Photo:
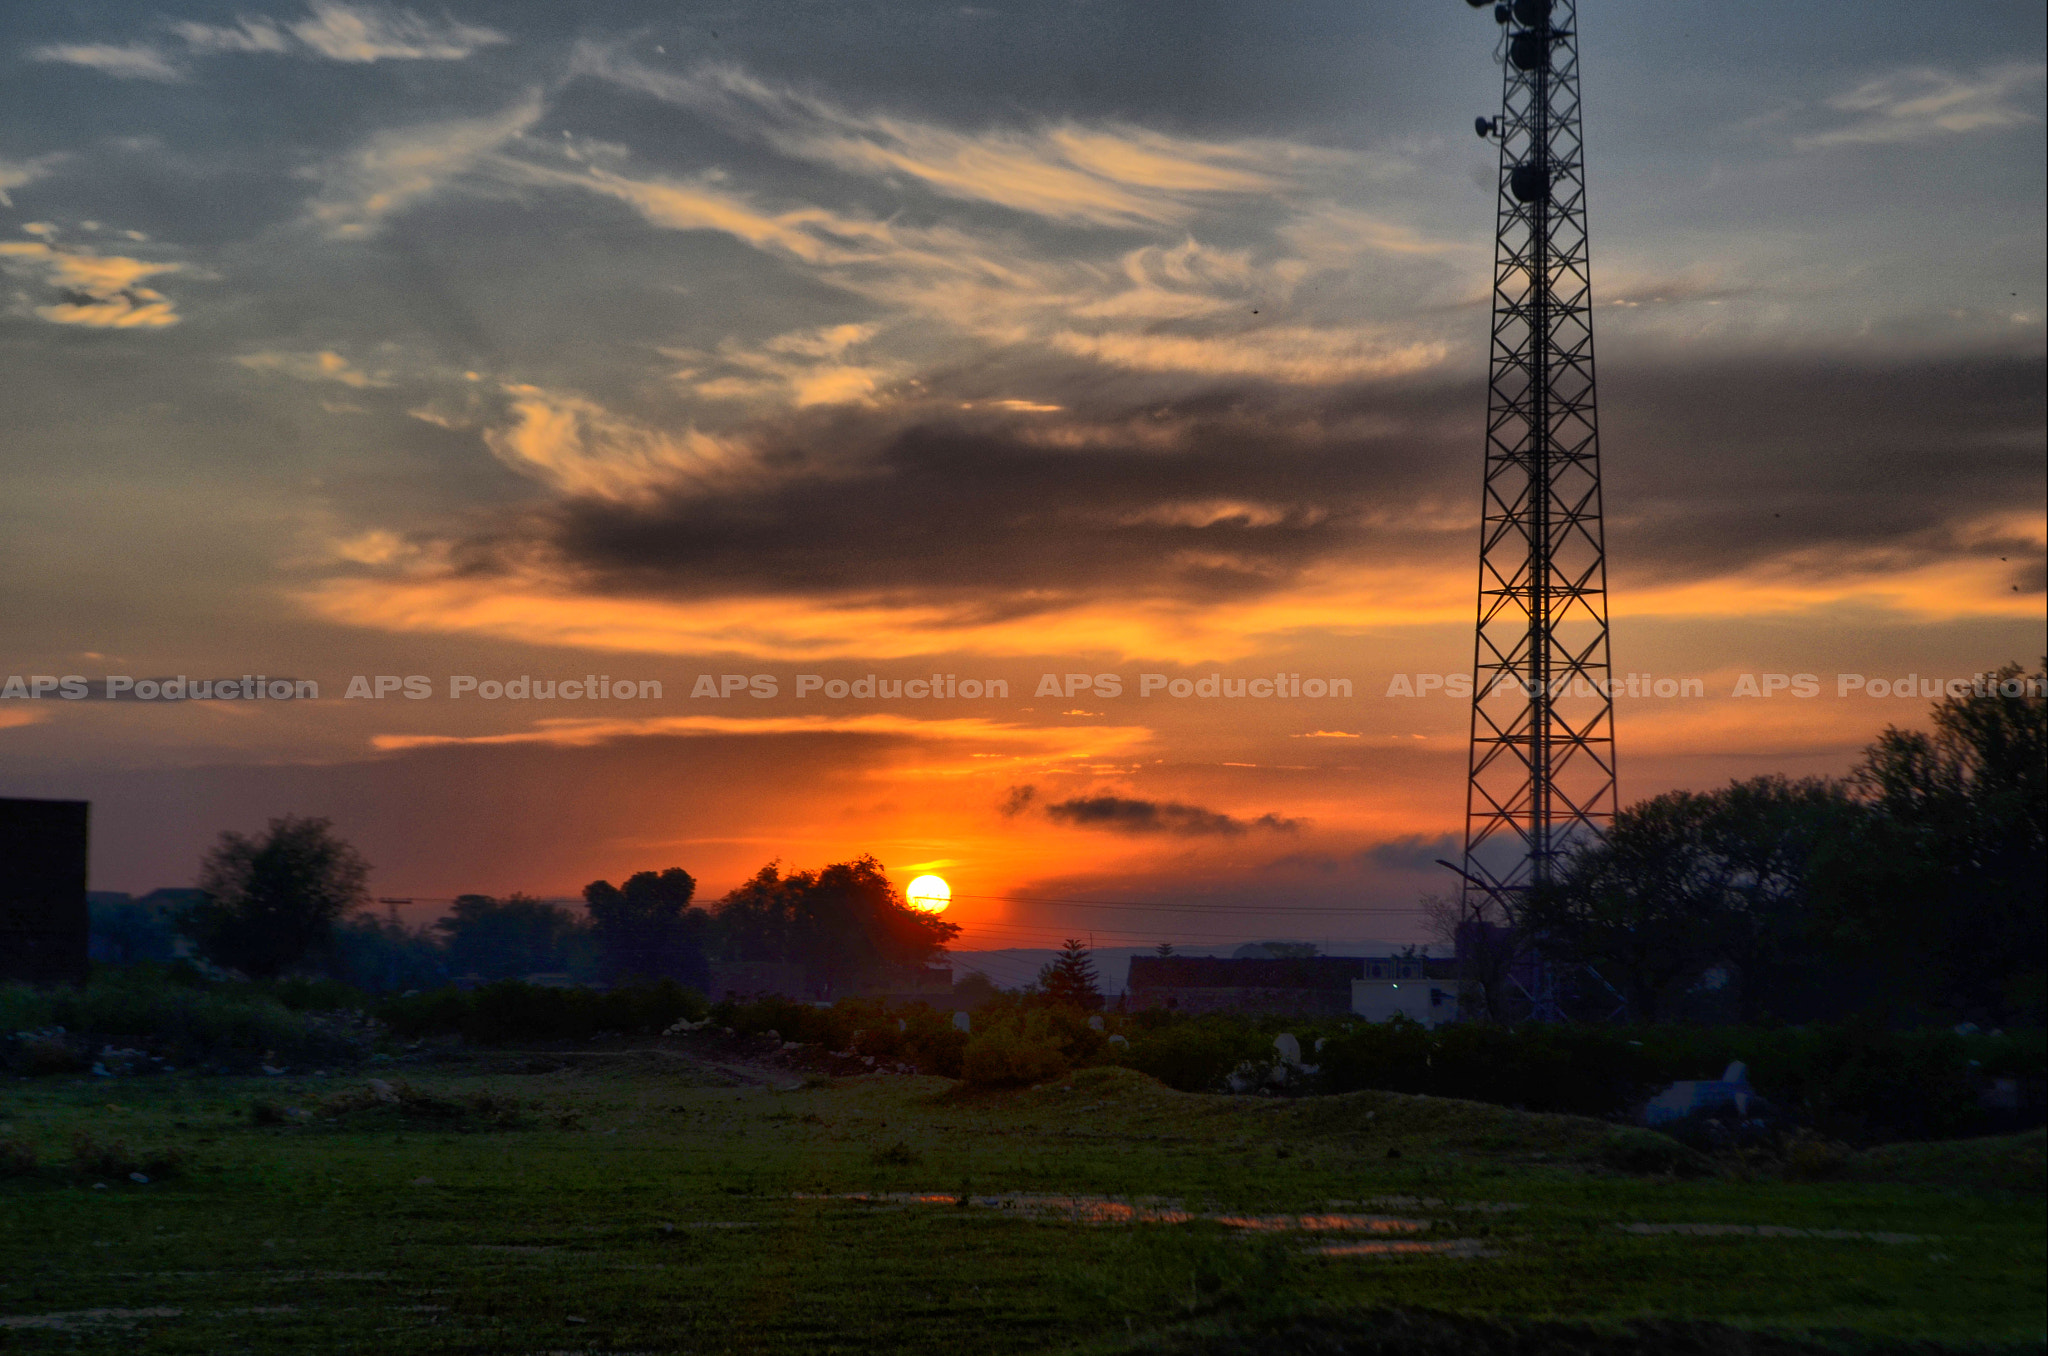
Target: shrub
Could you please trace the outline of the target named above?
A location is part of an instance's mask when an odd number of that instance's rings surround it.
[[[459,1033],[472,1003],[472,994],[450,987],[433,989],[383,1000],[375,1008],[377,1015],[398,1037],[415,1038],[431,1035]]]
[[[1389,1022],[1361,1024],[1328,1041],[1320,1057],[1327,1088],[1338,1093],[1365,1089],[1459,1097],[1536,1110],[1598,1116],[1616,1116],[1664,1082],[1645,1051],[1607,1030],[1544,1025],[1517,1029],[1477,1024],[1460,1024],[1432,1030],[1399,1018]]]
[[[1784,1148],[1784,1164],[1786,1175],[1794,1180],[1809,1181],[1831,1180],[1844,1174],[1852,1154],[1846,1145],[1803,1130],[1793,1135]]]
[[[1067,1062],[1058,1048],[1042,1039],[1033,1039],[1012,1027],[1004,1026],[973,1035],[967,1043],[962,1056],[962,1078],[970,1086],[988,1088],[1028,1086],[1058,1076],[1067,1070]]]
[[[295,976],[272,981],[258,987],[287,1009],[300,1012],[316,1011],[321,1012],[359,1009],[368,1006],[368,997],[363,991],[333,978]]]
[[[1701,1153],[1674,1139],[1658,1132],[1637,1128],[1618,1128],[1607,1135],[1600,1148],[1600,1161],[1617,1170],[1637,1174],[1668,1174],[1686,1176],[1701,1176],[1711,1171],[1711,1164]]]
[[[16,1040],[10,1057],[7,1061],[8,1066],[30,1075],[86,1071],[91,1065],[91,1047],[83,1037],[73,1037],[54,1031],[41,1031],[21,1034]]]
[[[34,1146],[25,1141],[11,1138],[0,1138],[0,1178],[29,1175],[35,1171],[38,1165],[38,1156]]]
[[[477,1123],[493,1129],[522,1129],[530,1123],[525,1102],[484,1089],[451,1096],[440,1096],[418,1088],[403,1079],[391,1084],[375,1079],[365,1087],[331,1096],[320,1104],[319,1115],[331,1120],[366,1112],[387,1111],[409,1119],[457,1123]]]
[[[72,1168],[83,1177],[127,1177],[138,1173],[152,1180],[176,1177],[183,1171],[186,1161],[184,1151],[176,1148],[145,1150],[131,1149],[123,1140],[100,1141],[82,1130],[73,1136]]]
[[[375,1010],[397,1035],[415,1037],[456,1033],[475,1043],[488,1045],[525,1041],[585,1040],[602,1033],[657,1034],[680,1019],[700,1020],[709,1008],[701,994],[668,980],[605,991],[537,986],[509,979],[467,991],[444,989],[384,1000]]]
[[[1431,1030],[1398,1019],[1388,1023],[1360,1024],[1329,1039],[1319,1057],[1327,1090],[1339,1092],[1367,1089],[1458,1097],[1529,1109],[1613,1118],[1628,1114],[1657,1089],[1675,1080],[1716,1078],[1732,1059],[1746,1062],[1750,1082],[1769,1103],[1765,1137],[1777,1141],[1795,1122],[1851,1144],[1958,1137],[2000,1128],[1978,1102],[1978,1090],[1989,1076],[2039,1079],[2048,1054],[2041,1032],[1966,1037],[1947,1030],[1904,1032],[1853,1026],[1770,1029],[1662,1026],[1636,1029],[1545,1025],[1514,1028],[1465,1023]],[[1706,1147],[1728,1147],[1743,1136],[1720,1119],[1694,1126]]]
[[[1219,1089],[1229,1074],[1245,1061],[1257,1062],[1270,1056],[1273,1044],[1263,1034],[1246,1029],[1243,1024],[1209,1018],[1200,1018],[1166,1024],[1152,1023],[1148,1029],[1140,1028],[1118,1061],[1183,1092],[1204,1092]]]
[[[266,1059],[294,1064],[333,1065],[351,1063],[367,1055],[374,1034],[361,1024],[336,1015],[294,1012],[253,984],[199,982],[169,967],[141,965],[123,968],[101,967],[83,989],[35,989],[21,984],[0,989],[0,1030],[17,1032],[0,1047],[0,1060],[23,1073],[68,1071],[90,1066],[93,1051],[107,1045],[133,1047],[157,1055],[173,1065],[220,1064],[246,1069]]]
[[[824,1006],[773,996],[743,1002],[723,1001],[710,1009],[709,1021],[743,1035],[775,1034],[778,1038],[876,1058],[908,1061],[923,1073],[959,1078],[968,1035],[954,1027],[950,1012],[940,1012],[921,1002],[894,1007],[876,999],[849,998]]]
[[[710,1021],[742,1035],[763,1035],[773,1031],[780,1039],[818,1045],[832,1049],[847,1049],[861,1029],[886,1026],[893,1034],[895,1022],[880,1003],[847,999],[826,1007],[773,995],[742,1002],[727,1000],[710,1008]]]
[[[956,1028],[947,1016],[920,1005],[910,1011],[902,1044],[902,1054],[913,1062],[921,1073],[953,1078],[962,1077],[965,1053],[970,1041],[969,1034]]]
[[[900,1139],[889,1146],[876,1150],[871,1157],[873,1163],[878,1166],[914,1166],[922,1162],[922,1155],[905,1141]]]

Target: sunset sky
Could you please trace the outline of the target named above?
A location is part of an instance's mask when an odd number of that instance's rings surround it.
[[[86,676],[89,698],[0,699],[0,793],[92,799],[95,889],[188,885],[214,835],[286,813],[328,815],[374,864],[373,890],[427,901],[467,891],[572,895],[590,878],[682,865],[713,898],[771,859],[805,868],[871,851],[900,882],[929,869],[951,881],[963,947],[1298,937],[1420,941],[1419,894],[1445,888],[1463,820],[1466,703],[1387,694],[1398,676],[1469,671],[1496,166],[1471,121],[1500,105],[1492,19],[1459,3],[527,4],[466,0],[422,8],[285,5],[22,4],[0,14],[0,398],[6,676]],[[1765,772],[1839,773],[1886,722],[1920,723],[1929,703],[1840,692],[1837,676],[1956,678],[2044,654],[2044,10],[2038,0],[1701,7],[1581,0],[1582,44],[1615,670],[1702,682],[1704,697],[1623,700],[1617,721],[1623,800]],[[311,679],[319,701],[106,701],[105,677]],[[1148,695],[1144,676],[1348,681],[1350,697]],[[951,674],[954,697],[798,696],[799,679],[925,681]],[[497,682],[554,681],[554,701],[451,696],[452,677]],[[662,684],[660,699],[563,699],[586,676]],[[1814,674],[1816,695],[1732,696],[1743,674]],[[425,677],[428,696],[346,697],[356,676]],[[963,679],[1007,682],[1007,697],[957,695]]]

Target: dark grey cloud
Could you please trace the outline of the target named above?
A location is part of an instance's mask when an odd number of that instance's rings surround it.
[[[852,414],[802,432],[771,434],[762,484],[716,495],[692,487],[644,504],[590,499],[565,504],[528,521],[567,567],[601,590],[691,593],[739,589],[801,592],[899,590],[935,595],[1068,597],[1166,592],[1216,599],[1283,588],[1308,564],[1354,550],[1366,537],[1363,521],[1427,494],[1427,483],[1452,447],[1394,393],[1381,398],[1401,428],[1353,433],[1341,408],[1304,419],[1257,407],[1256,398],[1221,392],[1186,402],[1117,411],[1078,449],[1035,440],[999,423],[944,420],[883,430]],[[1032,432],[1054,437],[1084,421],[1043,421]],[[844,448],[877,440],[872,453],[849,467]],[[1162,452],[1151,434],[1170,429],[1175,446]]]
[[[1101,795],[1077,797],[1046,805],[1046,814],[1055,822],[1076,827],[1095,828],[1131,835],[1170,834],[1180,836],[1237,836],[1254,829],[1294,832],[1307,821],[1267,813],[1249,821],[1201,807],[1174,802]]]
[[[1434,838],[1412,835],[1383,842],[1361,850],[1356,856],[1357,863],[1392,870],[1441,872],[1439,860],[1457,860],[1462,852],[1462,843],[1455,835],[1445,834]]]
[[[1803,555],[1802,569],[1825,574],[1868,552],[1872,568],[1897,571],[1951,556],[2004,557],[2014,566],[2012,583],[2038,590],[2040,547],[2023,534],[1986,531],[1987,518],[2040,504],[2048,474],[2048,367],[2038,353],[1886,365],[1802,360],[1690,368],[1611,369],[1602,390],[1610,549],[1632,580],[1665,582]]]
[[[1455,568],[1473,545],[1463,518],[1477,501],[1480,383],[1443,381],[1295,392],[1240,386],[1121,405],[1085,389],[1066,412],[1009,420],[843,410],[756,428],[760,474],[722,491],[691,484],[635,503],[585,497],[482,522],[457,550],[464,569],[485,574],[542,559],[584,588],[603,593],[681,597],[747,592],[868,595],[938,603],[978,622],[1098,597],[1175,595],[1194,603],[1283,591],[1314,566],[1336,561]],[[1877,366],[1807,358],[1768,363],[1616,367],[1602,387],[1609,543],[1618,578],[1636,586],[1723,574],[1776,561],[1795,573],[1888,572],[1964,556],[2004,558],[2019,589],[2040,589],[2041,551],[2019,524],[2004,532],[1986,524],[2043,496],[2044,361],[2034,354]]]

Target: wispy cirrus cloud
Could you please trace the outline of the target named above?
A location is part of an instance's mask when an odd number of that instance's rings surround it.
[[[1148,225],[1185,219],[1203,198],[1272,192],[1288,181],[1292,168],[1313,164],[1326,168],[1349,159],[1340,153],[1273,141],[1208,142],[1126,125],[1083,126],[1072,123],[967,132],[912,118],[852,110],[827,97],[762,79],[730,64],[704,64],[681,74],[655,69],[608,49],[586,43],[578,52],[571,70],[689,108],[789,155],[854,174],[911,180],[939,196],[993,205],[1055,221],[1102,226]]]
[[[49,171],[50,167],[62,159],[61,155],[48,155],[21,162],[0,157],[0,207],[15,206],[9,190],[29,185],[44,177]]]
[[[282,23],[269,17],[243,17],[228,26],[181,20],[167,25],[168,39],[105,43],[55,43],[31,49],[32,59],[81,66],[115,78],[176,82],[188,77],[190,60],[228,55],[291,55],[351,63],[368,63],[385,60],[463,60],[484,47],[508,43],[511,38],[497,30],[446,18],[430,21],[409,10],[328,0],[314,0],[304,18]]]
[[[163,51],[147,43],[58,43],[35,47],[29,54],[35,61],[74,65],[97,71],[115,79],[138,79],[169,83],[181,80],[186,76],[183,67]]]
[[[544,105],[537,91],[495,114],[479,118],[447,120],[390,129],[376,134],[354,152],[305,173],[322,187],[307,207],[307,218],[331,236],[345,239],[371,236],[393,215],[415,205],[462,176],[530,127],[541,115]]]
[[[1097,333],[1062,331],[1049,336],[1048,343],[1058,351],[1090,358],[1111,366],[1141,371],[1185,373],[1209,377],[1254,377],[1311,385],[1404,375],[1437,366],[1449,357],[1449,345],[1443,341],[1409,339],[1399,330],[1374,327],[1328,328],[1273,326],[1233,334]]]
[[[305,381],[332,382],[358,389],[388,387],[394,384],[388,374],[364,372],[339,353],[324,350],[310,353],[302,352],[261,351],[236,356],[235,363],[252,370],[276,373]]]
[[[1126,370],[1211,377],[1226,375],[1312,385],[1406,374],[1443,362],[1451,351],[1443,341],[1398,339],[1383,327],[1344,320],[1277,325],[1253,319],[1258,298],[1287,298],[1316,268],[1291,254],[1259,260],[1246,250],[1223,250],[1189,238],[1128,248],[1105,259],[1038,253],[1022,240],[956,224],[920,225],[844,212],[810,203],[775,208],[718,175],[671,178],[614,164],[572,163],[565,166],[507,158],[492,167],[509,182],[529,187],[575,189],[622,201],[650,224],[667,230],[719,232],[902,315],[936,322],[996,345],[1028,344]]]
[[[860,361],[854,354],[876,336],[878,325],[852,323],[809,328],[776,336],[755,347],[727,339],[710,352],[664,348],[663,352],[688,364],[674,376],[701,397],[717,400],[772,400],[799,408],[838,404],[874,405],[883,385],[906,372],[900,363]]]
[[[1948,136],[2000,131],[2039,122],[2040,89],[2048,66],[2040,62],[2003,62],[1966,75],[1934,67],[1910,67],[1875,76],[1826,101],[1826,108],[1836,116],[1835,125],[1797,137],[1796,144],[1804,148],[1860,144],[1895,144]]]
[[[198,56],[238,53],[259,53],[282,54],[289,52],[292,45],[286,34],[271,19],[242,17],[234,25],[212,25],[195,22],[179,22],[171,25],[171,32],[181,40],[189,53]]]
[[[437,23],[407,11],[315,0],[307,18],[289,24],[290,32],[309,49],[323,57],[340,62],[365,63],[383,60],[462,60],[481,48],[510,42],[509,36],[499,31],[446,18]]]

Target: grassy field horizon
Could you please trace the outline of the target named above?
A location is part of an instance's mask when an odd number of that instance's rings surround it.
[[[1181,1094],[1129,1069],[1091,1068],[1021,1091],[976,1091],[935,1076],[799,1077],[662,1050],[448,1052],[381,1077],[22,1079],[0,1092],[0,1137],[23,1148],[0,1188],[0,1341],[17,1350],[223,1351],[1065,1352],[1697,1350],[1722,1352],[2039,1351],[2044,1334],[2042,1134],[1879,1150],[1847,1158],[1828,1181],[1794,1181],[1729,1160],[1689,1177],[1602,1121],[1388,1092],[1296,1099]]]

